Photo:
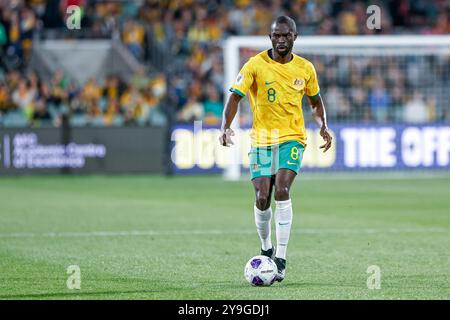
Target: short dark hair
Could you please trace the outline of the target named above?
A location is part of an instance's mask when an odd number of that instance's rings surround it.
[[[296,24],[294,20],[288,16],[283,15],[278,17],[273,21],[271,26],[273,26],[275,24],[284,24],[288,25],[289,29],[295,33],[297,33],[297,29]]]

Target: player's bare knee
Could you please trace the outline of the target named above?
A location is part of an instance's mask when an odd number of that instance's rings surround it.
[[[258,209],[262,210],[266,210],[270,204],[269,194],[268,190],[267,192],[262,191],[258,191],[256,197],[256,205]]]
[[[263,211],[267,209],[268,207],[268,199],[266,198],[257,198],[256,202],[256,206],[259,210]]]
[[[289,192],[289,188],[285,186],[281,186],[283,187],[275,187],[275,200],[280,201],[288,200],[290,197]]]

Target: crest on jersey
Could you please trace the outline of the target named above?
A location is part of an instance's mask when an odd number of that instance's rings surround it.
[[[236,83],[237,85],[241,85],[243,81],[244,77],[241,73],[239,73],[236,79]]]
[[[294,86],[302,86],[304,84],[304,80],[302,79],[295,79],[294,84]]]

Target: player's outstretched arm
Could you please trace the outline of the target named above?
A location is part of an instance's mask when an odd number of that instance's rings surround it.
[[[312,108],[312,114],[314,119],[320,127],[320,134],[325,141],[324,145],[320,146],[325,152],[331,147],[332,143],[332,137],[328,130],[327,122],[326,117],[326,111],[320,94],[314,97],[308,97],[310,103]]]
[[[229,97],[224,109],[221,130],[222,128],[222,133],[219,139],[222,146],[229,146],[234,144],[231,139],[231,136],[234,136],[234,131],[230,128],[233,120],[237,112],[238,107],[239,103],[242,98],[239,94],[232,92]]]

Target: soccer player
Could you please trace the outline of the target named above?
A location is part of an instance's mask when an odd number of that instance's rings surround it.
[[[306,144],[306,133],[301,103],[304,93],[308,97],[314,118],[320,127],[320,134],[325,142],[320,148],[325,152],[332,146],[332,138],[328,130],[324,105],[320,93],[316,72],[312,63],[292,52],[293,44],[297,37],[296,24],[290,17],[280,16],[272,23],[269,37],[272,43],[272,48],[258,54],[247,61],[240,71],[235,82],[230,89],[231,93],[225,106],[222,123],[221,145],[226,146],[233,144],[231,137],[234,133],[230,126],[236,114],[239,102],[248,92],[253,115],[253,125],[251,133],[252,147],[249,154],[251,179],[256,195],[254,214],[256,228],[261,241],[261,254],[273,258],[278,268],[277,281],[281,281],[285,278],[286,253],[292,222],[292,205],[290,197],[290,188],[299,171]],[[275,217],[277,246],[275,251],[271,241],[271,197],[273,189],[276,206]]]

